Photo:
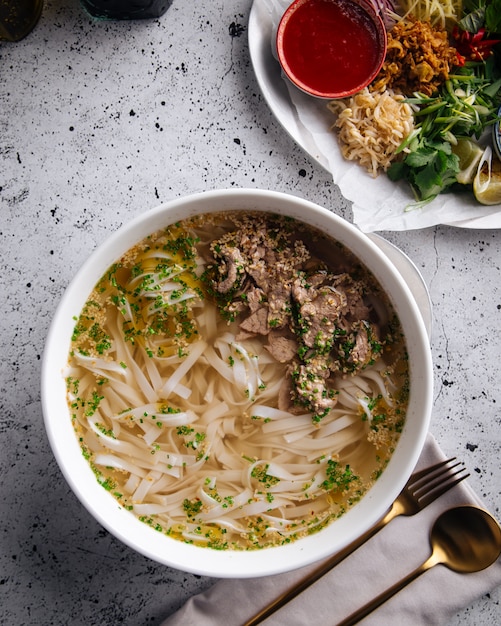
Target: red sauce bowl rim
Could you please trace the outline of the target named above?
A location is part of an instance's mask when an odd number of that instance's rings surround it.
[[[379,57],[378,62],[364,81],[355,87],[350,89],[334,92],[322,92],[310,86],[296,77],[293,70],[290,66],[284,51],[284,35],[290,19],[297,9],[301,6],[308,3],[325,2],[325,0],[295,0],[286,10],[282,16],[278,26],[276,37],[276,47],[278,59],[283,71],[291,82],[297,87],[308,94],[319,98],[328,99],[336,99],[350,96],[360,91],[371,83],[375,78],[379,72],[385,60],[387,49],[387,39],[386,28],[382,18],[375,10],[368,0],[329,0],[335,4],[341,2],[356,4],[364,10],[371,19],[376,28],[379,48]]]

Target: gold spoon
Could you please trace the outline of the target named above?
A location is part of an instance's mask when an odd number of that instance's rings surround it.
[[[476,572],[486,568],[495,562],[501,553],[501,528],[497,521],[486,511],[478,507],[465,505],[449,509],[439,516],[431,531],[430,539],[432,554],[424,563],[404,578],[338,624],[338,626],[348,626],[356,623],[383,603],[420,575],[437,564],[442,564],[454,571],[462,573]]]

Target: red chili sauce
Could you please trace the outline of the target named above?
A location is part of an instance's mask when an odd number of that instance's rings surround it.
[[[318,95],[351,92],[366,85],[369,79],[374,78],[384,57],[384,43],[371,15],[361,6],[349,0],[307,0],[296,7],[284,21],[283,30],[279,29],[277,44],[283,47],[283,57],[282,61],[285,71],[294,82],[308,91],[314,90]]]

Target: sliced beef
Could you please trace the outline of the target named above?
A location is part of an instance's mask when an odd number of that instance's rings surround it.
[[[339,321],[341,310],[345,301],[343,294],[329,287],[322,287],[314,299],[301,305],[300,312],[303,323],[305,326],[302,336],[302,340],[307,347],[314,347],[322,349],[331,344],[334,333]]]
[[[358,366],[368,363],[371,357],[371,347],[369,341],[367,330],[364,326],[356,331],[354,347],[350,354],[349,360]]]
[[[269,333],[270,329],[268,325],[268,311],[267,307],[262,306],[246,318],[240,323],[240,329],[254,335],[266,335]]]
[[[268,323],[271,328],[283,328],[290,322],[291,308],[291,272],[282,271],[275,274],[275,279],[270,286],[267,294],[268,308]]]
[[[363,368],[374,359],[379,356],[380,346],[377,327],[364,321],[360,321],[353,325],[354,341],[354,345],[348,356],[348,362],[352,364],[357,371]]]
[[[255,312],[256,310],[260,308],[265,300],[265,295],[262,289],[255,287],[252,284],[246,293],[245,299],[249,308],[251,312]]]
[[[279,331],[272,331],[269,333],[268,340],[268,345],[265,346],[272,356],[280,363],[287,363],[291,361],[296,357],[298,346],[297,341],[293,335],[286,336]]]
[[[319,416],[325,415],[329,410],[335,406],[337,400],[335,391],[329,387],[328,381],[331,371],[327,360],[319,359],[315,359],[305,364],[301,364],[295,371],[293,376],[295,383],[295,389],[296,395],[300,402],[315,414]]]
[[[364,292],[365,288],[363,282],[354,280],[350,275],[345,273],[340,275],[336,279],[335,284],[338,289],[342,290],[345,296],[346,300],[342,313],[350,322],[368,319],[371,311],[364,301]]]
[[[240,250],[236,247],[224,246],[221,250],[220,254],[222,262],[219,266],[219,272],[223,279],[216,284],[216,288],[219,293],[225,294],[239,286],[245,269],[245,263]]]

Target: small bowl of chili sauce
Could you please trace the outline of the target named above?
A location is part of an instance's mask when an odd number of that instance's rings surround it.
[[[334,99],[350,96],[367,86],[377,75],[385,59],[387,44],[386,30],[382,19],[368,0],[295,0],[286,10],[279,23],[276,40],[278,58],[284,72],[290,81],[303,91],[319,98]]]

